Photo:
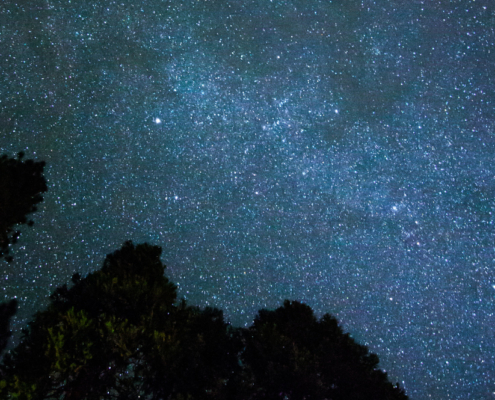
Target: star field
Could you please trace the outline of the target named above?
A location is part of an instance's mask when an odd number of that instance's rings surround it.
[[[494,6],[488,1],[351,0],[347,1],[287,0],[111,1],[5,0],[0,8],[0,152],[44,160],[49,191],[14,249],[14,262],[0,268],[5,300],[17,296],[21,303],[14,328],[19,331],[35,312],[47,304],[47,296],[76,272],[85,274],[101,267],[105,255],[118,249],[126,239],[162,246],[168,276],[179,286],[179,294],[193,304],[220,307],[233,325],[249,325],[258,309],[279,307],[283,299],[303,300],[319,314],[331,312],[356,339],[377,353],[392,382],[400,381],[412,400],[495,398],[494,290],[495,230]]]

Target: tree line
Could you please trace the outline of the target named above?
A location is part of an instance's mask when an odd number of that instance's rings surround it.
[[[106,257],[101,268],[83,277],[74,273],[71,284],[58,287],[52,294],[47,308],[36,313],[26,329],[18,346],[5,355],[0,366],[0,399],[119,399],[170,399],[179,400],[212,399],[255,400],[259,399],[404,400],[408,398],[398,384],[393,385],[379,366],[379,358],[343,331],[335,317],[327,314],[318,319],[310,307],[300,302],[287,300],[276,310],[260,310],[249,328],[234,327],[224,320],[222,311],[216,308],[199,308],[177,299],[177,287],[165,275],[165,267],[160,260],[161,248],[145,243],[136,245],[127,240],[122,247]],[[42,174],[44,163],[9,159],[5,156],[0,159],[0,214],[8,209],[10,200],[24,196],[18,216],[2,224],[0,257],[7,258],[12,244],[19,236],[13,225],[28,222],[26,217],[42,199],[41,195],[47,188]],[[8,321],[15,311],[15,303],[10,302],[0,306],[0,338],[4,347],[9,335]],[[9,169],[23,168],[28,177],[23,181],[30,189],[11,184],[10,178],[3,178]]]

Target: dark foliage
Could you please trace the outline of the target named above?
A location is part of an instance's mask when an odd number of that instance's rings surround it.
[[[8,302],[0,304],[0,355],[4,351],[7,345],[9,339],[11,335],[10,326],[10,319],[15,315],[17,308],[17,300],[14,299]]]
[[[36,315],[19,346],[4,359],[4,375],[0,383],[0,398],[35,399],[182,399],[255,400],[259,399],[406,400],[404,392],[390,383],[385,373],[377,368],[379,358],[342,331],[335,318],[327,314],[318,321],[310,307],[300,303],[286,301],[283,306],[273,311],[261,310],[250,329],[233,329],[224,321],[222,311],[210,308],[202,309],[188,306],[184,301],[176,303],[176,288],[164,275],[164,267],[160,260],[161,248],[144,244],[136,246],[127,241],[121,249],[107,256],[102,268],[84,278],[74,274],[72,287],[63,286],[54,292],[48,309]]]
[[[378,369],[379,358],[364,346],[357,344],[349,335],[344,333],[336,319],[327,313],[318,321],[309,306],[301,303],[286,300],[283,306],[273,311],[261,310],[255,320],[253,326],[244,334],[246,346],[241,358],[252,374],[253,388],[249,399],[321,399],[344,400],[404,400],[408,398],[398,386],[394,387],[388,380],[386,373]]]
[[[0,157],[0,258],[3,257],[8,261],[13,260],[9,253],[9,246],[15,243],[20,235],[20,231],[14,229],[15,225],[20,224],[24,224],[33,225],[33,220],[27,220],[27,215],[37,210],[36,205],[43,200],[42,193],[47,191],[46,181],[42,174],[45,162],[35,162],[31,160],[22,161],[24,153],[18,153],[18,158],[9,158],[5,155]]]
[[[201,310],[195,307],[188,307],[185,302],[175,305],[176,288],[164,275],[164,267],[160,260],[161,248],[145,244],[136,246],[127,241],[121,249],[107,256],[102,269],[83,278],[75,274],[71,289],[65,286],[56,290],[48,309],[37,314],[27,330],[21,343],[4,361],[5,376],[0,385],[2,398],[38,399],[46,398],[65,399],[131,399],[142,398],[165,399],[217,398],[224,385],[239,367],[237,356],[240,344],[233,341],[229,326],[224,322],[222,312],[215,309]]]

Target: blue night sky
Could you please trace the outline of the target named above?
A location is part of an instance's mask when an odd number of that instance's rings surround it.
[[[100,268],[106,255],[130,240],[162,246],[168,276],[179,286],[179,295],[196,305],[220,307],[233,325],[249,325],[259,308],[278,308],[284,299],[303,300],[319,314],[331,312],[356,339],[378,355],[393,382],[399,381],[411,399],[495,399],[495,162],[495,13],[493,0],[443,0],[210,0],[184,1],[4,0],[0,8],[0,154],[26,153],[26,157],[46,161],[45,173],[49,189],[33,218],[34,228],[24,227],[11,264],[0,263],[4,297],[21,299],[14,328],[18,332],[36,311],[48,304],[47,296],[76,272],[84,274]]]

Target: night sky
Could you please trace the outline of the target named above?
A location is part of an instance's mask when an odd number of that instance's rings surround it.
[[[286,299],[305,301],[319,315],[332,312],[352,336],[378,355],[392,382],[399,381],[411,399],[495,399],[495,112],[495,3],[488,0],[293,0],[97,1],[85,0],[3,0],[0,9],[0,154],[26,153],[25,159],[46,160],[45,174],[49,189],[34,215],[35,226],[24,227],[11,264],[0,263],[4,297],[21,299],[14,329],[19,331],[35,312],[48,304],[47,296],[76,272],[84,274],[101,268],[105,255],[120,248],[125,240],[162,246],[167,275],[179,286],[179,294],[191,304],[220,307],[235,326],[249,325],[260,308],[276,308]]]

